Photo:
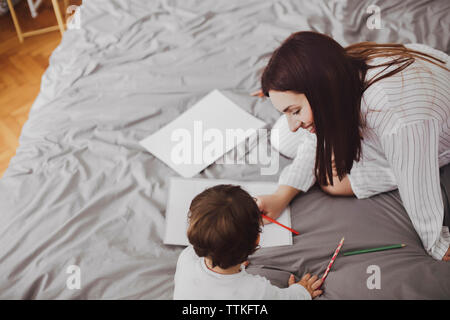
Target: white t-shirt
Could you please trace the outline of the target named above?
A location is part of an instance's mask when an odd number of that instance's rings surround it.
[[[240,300],[311,300],[311,296],[307,290],[302,286],[298,284],[294,284],[287,288],[279,288],[273,285],[265,278],[258,275],[248,274],[243,266],[239,273],[228,275],[220,274],[208,269],[205,263],[205,259],[197,256],[192,246],[188,246],[179,256],[175,275],[175,281],[174,300],[227,300],[227,299]]]

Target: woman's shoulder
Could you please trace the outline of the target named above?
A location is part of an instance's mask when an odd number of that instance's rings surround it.
[[[363,115],[367,120],[369,126],[380,129],[380,132],[389,133],[396,129],[409,123],[416,123],[423,120],[437,120],[441,122],[447,122],[450,116],[450,111],[448,107],[450,104],[450,98],[447,93],[450,92],[450,74],[447,70],[424,61],[416,61],[421,59],[417,59],[414,63],[396,74],[382,79],[374,83],[367,88],[363,95],[361,103],[361,111]],[[410,45],[415,50],[435,50],[437,56],[440,51],[424,45]],[[380,72],[380,68],[375,68],[370,70],[367,76],[366,81],[370,80],[373,76],[377,77],[376,72]],[[373,63],[381,63],[387,60],[379,60],[371,62]],[[449,59],[443,56],[438,58],[442,58]]]
[[[450,73],[442,67],[435,64],[416,57],[413,63],[408,65],[402,70],[390,76],[385,77],[376,81],[383,84],[386,90],[393,93],[404,92],[405,90],[414,91],[414,89],[421,88],[424,84],[428,85],[436,80],[441,80],[441,82],[450,82]],[[401,64],[389,64],[399,58],[398,56],[391,56],[389,57],[378,57],[370,60],[367,64],[371,67],[367,70],[365,81],[369,83],[386,75],[390,72],[396,70]],[[426,54],[439,60],[445,63],[445,67],[449,68],[449,57],[446,53],[423,44],[413,43],[404,45],[409,49]],[[434,59],[423,57],[431,61]],[[441,63],[437,61],[432,61],[438,64]]]
[[[384,65],[397,59],[399,57],[394,55],[395,56],[386,56],[376,57],[368,61],[368,65],[373,67],[368,69],[366,76],[366,82],[374,77],[385,74],[392,70],[396,69],[396,65],[391,66],[386,68]],[[403,45],[408,49],[413,50],[430,56],[442,61],[449,67],[450,57],[444,52],[424,44],[416,43],[409,43]],[[416,58],[414,63],[411,65],[417,68],[419,66],[417,65],[424,61]],[[403,72],[410,71],[415,68],[411,68],[407,67]],[[430,67],[433,65],[429,63],[425,63],[425,65]],[[419,67],[423,67],[422,65]]]
[[[430,55],[447,63],[449,62],[449,56],[444,52],[427,45],[418,43],[407,43],[409,44],[404,44],[405,47],[409,49],[413,50]]]

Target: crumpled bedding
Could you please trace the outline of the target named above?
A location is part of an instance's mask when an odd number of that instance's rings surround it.
[[[181,248],[162,244],[168,178],[177,174],[142,148],[138,142],[176,117],[210,91],[217,88],[244,109],[271,125],[279,116],[268,100],[251,97],[249,93],[259,88],[259,77],[273,50],[291,33],[300,30],[313,30],[329,34],[343,45],[366,40],[382,42],[423,43],[449,53],[449,1],[295,1],[203,1],[85,0],[80,8],[81,28],[73,27],[65,33],[61,43],[52,54],[49,67],[42,78],[41,89],[21,134],[19,147],[0,183],[0,299],[171,299],[173,294],[173,275]],[[345,246],[349,249],[398,242],[407,244],[406,248],[388,252],[339,258],[328,276],[321,299],[448,299],[450,295],[450,265],[427,256],[406,214],[396,191],[364,200],[329,197],[316,188],[292,202],[292,223],[300,232],[290,247],[261,249],[252,257],[249,272],[263,274],[275,284],[285,286],[289,272],[299,277],[305,272],[322,273],[340,238],[346,236]],[[196,177],[277,181],[278,175],[261,176],[259,165],[213,164]],[[367,28],[367,8],[371,3],[380,6],[382,30]],[[367,267],[379,265],[381,277],[381,289],[369,289]],[[72,265],[79,266],[80,289],[67,286]],[[279,172],[290,162],[281,157]]]

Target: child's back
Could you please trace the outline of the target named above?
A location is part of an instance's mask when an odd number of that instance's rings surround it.
[[[197,256],[192,246],[188,246],[179,256],[175,277],[175,284],[174,299],[213,300],[251,300],[268,299],[272,300],[281,299],[301,299],[299,300],[311,299],[311,295],[302,285],[294,284],[287,288],[282,289],[272,285],[266,278],[260,276],[248,274],[242,266],[240,272],[233,274],[220,274],[208,269],[204,259]]]
[[[238,186],[228,185],[218,185],[204,191],[195,197],[191,203],[189,215],[189,227],[187,233],[189,241],[192,245],[185,249],[179,256],[175,277],[175,284],[174,299],[310,299],[322,293],[317,289],[320,284],[316,276],[305,275],[297,285],[293,276],[289,280],[289,287],[283,289],[273,286],[266,278],[248,274],[242,266],[249,256],[257,250],[261,231],[262,217],[254,199],[244,190]]]

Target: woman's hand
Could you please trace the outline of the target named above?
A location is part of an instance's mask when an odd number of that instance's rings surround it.
[[[284,201],[279,195],[275,194],[271,194],[267,195],[261,195],[256,197],[256,202],[260,211],[265,215],[269,216],[271,218],[276,220],[280,215],[286,206]],[[266,224],[271,223],[271,222],[263,218],[263,223]]]
[[[442,260],[447,262],[450,261],[450,246],[447,251],[443,257]]]
[[[260,90],[256,91],[252,93],[251,92],[251,96],[257,96],[261,98],[265,97],[264,96],[263,92],[261,91],[263,90]]]
[[[333,177],[337,177],[338,175],[335,163],[335,160],[334,153],[332,153],[332,173]]]
[[[268,216],[273,219],[277,219],[289,203],[299,192],[299,190],[289,186],[285,185],[280,185],[275,193],[267,195],[256,196],[255,199],[259,209],[263,214]],[[263,218],[263,223],[267,224],[271,222]]]
[[[330,184],[330,183],[328,179],[328,185],[322,185],[320,186],[322,190],[326,193],[330,195],[339,196],[353,196],[354,194],[353,190],[352,189],[350,181],[347,175],[341,180],[339,179],[336,168],[334,154],[332,154],[332,169],[333,181],[333,185]]]

